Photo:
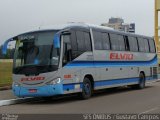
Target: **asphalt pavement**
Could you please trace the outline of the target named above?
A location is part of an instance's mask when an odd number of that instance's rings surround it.
[[[14,99],[18,97],[14,96],[12,90],[3,90],[1,91],[0,92],[0,100]]]
[[[57,99],[45,100],[32,101],[32,102],[25,103],[13,105],[0,107],[0,113],[21,114],[57,114],[55,113],[62,114],[68,114],[72,113],[76,114],[85,113],[130,113],[135,114],[133,113],[139,114],[156,113],[160,113],[160,82],[155,82],[157,83],[152,83],[148,85],[145,89],[141,90],[137,90],[130,88],[122,87],[124,88],[108,89],[98,91],[93,95],[91,99],[85,100],[81,100],[75,95]],[[9,95],[10,91],[8,91]]]

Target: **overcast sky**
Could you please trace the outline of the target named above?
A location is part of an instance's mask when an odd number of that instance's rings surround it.
[[[136,26],[136,33],[144,35],[153,36],[154,34],[154,0],[0,0],[0,45],[7,39],[18,34],[31,30],[40,26],[48,26],[58,24],[63,24],[69,22],[85,22],[94,24],[98,24],[98,25],[102,23],[107,22],[110,17],[120,17],[124,19],[125,23],[135,22]]]

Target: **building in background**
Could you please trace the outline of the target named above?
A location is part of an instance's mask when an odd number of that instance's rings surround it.
[[[124,20],[121,18],[112,18],[114,17],[110,18],[108,23],[103,23],[100,25],[104,26],[113,28],[113,29],[126,32],[135,33],[135,23],[129,23],[131,24],[125,23],[124,24]]]

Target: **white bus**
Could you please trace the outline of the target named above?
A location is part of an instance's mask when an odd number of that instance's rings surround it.
[[[65,94],[72,93],[78,93],[84,99],[90,98],[94,90],[115,87],[130,85],[141,89],[145,87],[146,82],[151,82],[157,79],[157,57],[154,39],[151,37],[121,32],[113,30],[103,27],[86,24],[77,24],[73,23],[73,24],[64,26],[66,27],[33,31],[21,34],[14,37],[8,40],[4,43],[3,50],[4,55],[7,49],[8,42],[12,41],[16,41],[15,53],[13,63],[13,84],[12,88],[15,95],[19,97],[45,97]]]

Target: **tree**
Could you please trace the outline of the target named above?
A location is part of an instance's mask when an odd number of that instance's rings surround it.
[[[13,48],[11,49],[7,49],[7,54],[5,55],[2,54],[2,44],[0,47],[0,59],[13,59],[15,49]]]
[[[4,58],[3,57],[2,52],[2,44],[0,47],[0,59]]]

